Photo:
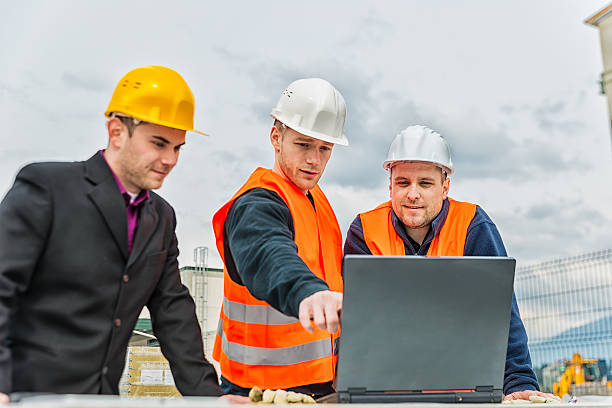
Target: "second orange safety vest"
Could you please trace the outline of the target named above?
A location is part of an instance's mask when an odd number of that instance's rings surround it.
[[[245,286],[236,283],[230,277],[228,271],[224,267],[224,296],[218,330],[213,351],[213,358],[220,363],[222,375],[234,384],[248,389],[256,385],[263,389],[277,389],[333,381],[337,357],[334,347],[334,342],[339,334],[331,335],[325,330],[316,329],[314,333],[307,332],[296,318],[283,314],[265,302],[254,298]],[[226,218],[233,202],[244,193],[255,188],[264,188],[278,194],[287,205],[292,215],[295,234],[294,239],[298,249],[298,255],[315,275],[325,281],[332,291],[342,292],[343,287],[341,274],[342,248],[342,238],[336,217],[327,199],[318,186],[310,191],[315,207],[300,189],[271,170],[258,168],[232,198],[213,216],[213,225],[218,250],[222,259],[226,260],[223,239],[223,231]]]
[[[427,252],[427,256],[463,256],[468,227],[475,215],[477,205],[458,201],[449,198],[449,209],[448,214],[439,234],[434,237]],[[405,255],[404,242],[395,230],[391,218],[392,206],[390,200],[370,211],[359,214],[362,225],[364,240],[373,255]]]

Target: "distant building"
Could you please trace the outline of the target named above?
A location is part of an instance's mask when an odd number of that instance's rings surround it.
[[[205,353],[208,360],[215,365],[218,373],[220,372],[218,363],[212,359],[212,351],[220,315],[221,306],[223,299],[223,269],[215,268],[211,268],[207,266],[208,254],[208,248],[204,247],[199,247],[194,250],[194,262],[195,266],[188,266],[180,268],[180,272],[182,283],[188,288],[196,306],[196,314],[201,327]]]
[[[612,41],[612,3],[585,20],[585,23],[593,26],[599,28],[603,65],[604,70],[601,76],[601,91],[607,96],[609,111],[609,118],[612,119]]]
[[[206,356],[210,359],[211,355],[218,323],[223,296],[223,270],[216,268],[187,266],[180,268],[181,279],[183,283],[189,290],[193,298],[196,305],[196,313],[202,332]]]
[[[574,353],[580,353],[584,358],[605,360],[608,371],[612,362],[612,248],[578,256],[553,260],[530,266],[517,268],[515,280],[515,291],[521,315],[529,337],[529,347],[533,364],[537,371],[560,360],[570,360]]]

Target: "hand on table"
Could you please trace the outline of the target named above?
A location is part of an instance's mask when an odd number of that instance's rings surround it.
[[[529,390],[525,390],[521,391],[514,392],[505,396],[503,400],[514,400],[518,399],[529,400],[529,396],[538,396],[549,399],[554,399],[561,402],[561,399],[553,394],[540,392],[541,391]]]
[[[241,396],[239,395],[227,394],[219,397],[219,399],[224,400],[232,404],[246,404],[250,403],[250,401],[249,397]]]

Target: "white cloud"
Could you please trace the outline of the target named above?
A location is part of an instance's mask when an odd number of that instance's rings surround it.
[[[426,3],[411,1],[380,5],[366,2],[251,3],[138,1],[97,3],[70,1],[16,3],[4,6],[4,20],[0,28],[0,117],[5,125],[1,134],[0,193],[9,188],[18,167],[33,160],[84,160],[106,143],[103,114],[116,81],[130,68],[151,64],[167,65],[182,73],[192,88],[197,100],[196,125],[213,137],[190,136],[181,160],[160,193],[177,208],[182,264],[190,264],[194,246],[211,246],[211,263],[215,263],[210,218],[257,166],[272,166],[273,154],[267,138],[271,121],[267,115],[284,87],[299,76],[322,76],[342,90],[348,105],[347,133],[352,146],[335,150],[322,184],[335,207],[344,233],[355,214],[387,199],[386,175],[380,166],[392,138],[404,127],[419,122],[436,128],[451,140],[457,168],[452,191],[456,198],[480,203],[497,223],[510,252],[524,262],[589,251],[612,245],[608,211],[612,171],[609,126],[604,97],[598,95],[597,79],[602,69],[597,30],[582,24],[583,19],[600,8],[600,1],[568,2],[486,2],[457,3],[440,0]]]

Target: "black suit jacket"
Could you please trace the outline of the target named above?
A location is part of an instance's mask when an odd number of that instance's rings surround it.
[[[101,154],[97,153],[86,162],[62,163],[34,163],[23,168],[0,205],[0,392],[33,392],[117,394],[128,342],[144,304],[149,308],[154,332],[160,342],[162,351],[170,363],[177,388],[185,395],[222,395],[214,368],[204,357],[202,341],[193,301],[180,279],[177,260],[178,250],[175,232],[175,215],[171,206],[154,192],[141,208],[132,250],[128,255],[126,206],[112,173]]]

